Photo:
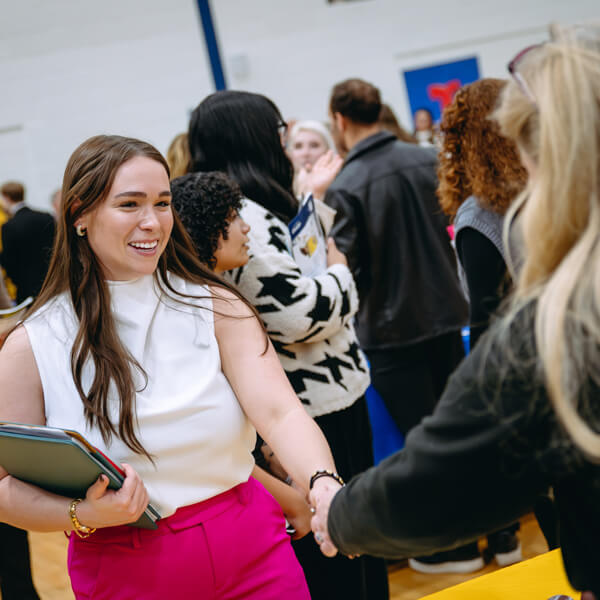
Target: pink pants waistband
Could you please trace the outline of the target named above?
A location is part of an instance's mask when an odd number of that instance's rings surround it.
[[[82,539],[77,538],[76,541],[88,544],[103,544],[110,543],[131,545],[138,548],[147,537],[159,536],[193,527],[210,520],[226,511],[233,506],[240,503],[247,504],[249,491],[249,482],[244,482],[218,495],[194,504],[178,508],[174,514],[156,521],[158,529],[145,529],[126,525],[100,528],[88,538]]]

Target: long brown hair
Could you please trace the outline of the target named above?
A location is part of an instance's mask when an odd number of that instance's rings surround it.
[[[146,379],[145,372],[120,341],[111,310],[110,294],[100,265],[86,238],[76,235],[75,224],[80,216],[94,209],[106,199],[118,169],[127,161],[137,156],[147,157],[160,163],[169,175],[169,166],[158,150],[146,142],[126,137],[101,135],[88,139],[77,148],[69,159],[63,179],[61,211],[49,269],[41,291],[28,314],[33,313],[59,294],[68,292],[80,324],[71,351],[71,369],[74,382],[84,407],[84,414],[88,425],[98,427],[106,444],[115,434],[133,451],[151,458],[140,442],[136,432],[135,403],[136,388],[132,371],[138,371]],[[169,272],[191,282],[225,288],[248,305],[239,292],[203,265],[196,256],[193,243],[173,210],[173,229],[165,250],[161,256],[154,277],[161,291],[187,304],[182,294],[174,289],[167,278]],[[109,394],[112,381],[119,397],[119,424],[112,423],[109,414]],[[89,359],[94,367],[94,378],[89,390],[84,390],[82,380],[83,367]]]
[[[440,127],[443,142],[439,157],[438,175],[439,183],[437,192],[441,207],[446,214],[454,216],[462,203],[471,195],[475,195],[482,206],[502,215],[506,212],[513,199],[524,189],[527,178],[526,170],[521,164],[517,148],[514,141],[503,136],[497,123],[490,117],[506,84],[504,80],[488,78],[480,80],[465,86],[457,92],[451,104],[444,110]]]

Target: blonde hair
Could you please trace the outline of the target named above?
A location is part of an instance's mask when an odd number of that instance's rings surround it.
[[[296,136],[302,131],[308,131],[317,133],[322,137],[328,150],[336,151],[336,147],[331,134],[327,126],[319,121],[313,120],[302,120],[296,122],[292,127],[288,137],[288,145],[291,147]]]
[[[179,133],[172,141],[167,151],[166,158],[170,171],[170,178],[172,179],[187,174],[189,170],[191,159],[187,133]]]
[[[554,40],[529,52],[517,67],[533,99],[514,81],[505,87],[501,105],[495,114],[504,135],[515,140],[520,150],[536,169],[525,190],[508,213],[505,226],[505,245],[508,238],[508,227],[517,213],[523,247],[523,258],[511,307],[503,323],[506,329],[524,305],[536,301],[535,340],[546,387],[557,416],[576,445],[592,460],[600,463],[600,435],[592,430],[580,412],[583,407],[582,392],[590,379],[597,385],[600,381],[600,26],[556,28]]]

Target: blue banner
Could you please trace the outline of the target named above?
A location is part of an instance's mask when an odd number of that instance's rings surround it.
[[[434,121],[438,121],[443,110],[452,100],[453,96],[460,87],[479,79],[479,70],[476,56],[466,59],[432,66],[404,71],[404,78],[407,90],[412,116],[419,109],[423,108],[429,110],[433,116]]]

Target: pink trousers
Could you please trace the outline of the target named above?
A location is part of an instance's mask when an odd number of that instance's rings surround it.
[[[260,483],[252,479],[208,500],[178,509],[174,515],[159,521],[157,531],[124,526],[100,529],[85,540],[71,534],[68,556],[68,568],[76,600],[188,600],[193,599],[222,600],[309,600],[310,596],[303,572],[293,552],[280,507]]]

